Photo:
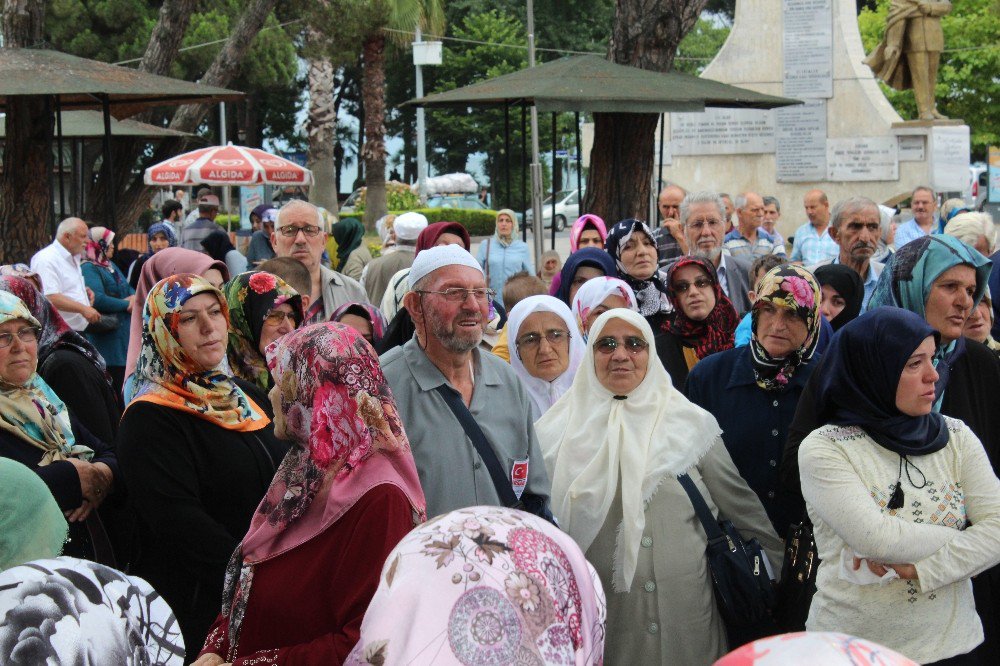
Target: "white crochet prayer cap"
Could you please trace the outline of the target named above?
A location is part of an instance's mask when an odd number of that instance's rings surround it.
[[[423,278],[439,268],[456,265],[461,266],[467,266],[483,273],[483,269],[475,258],[466,250],[462,247],[457,245],[443,245],[434,247],[421,251],[414,260],[409,275],[409,283],[411,290]]]
[[[428,226],[427,218],[421,214],[413,212],[408,212],[397,216],[394,221],[393,226],[397,239],[415,241],[422,230]]]

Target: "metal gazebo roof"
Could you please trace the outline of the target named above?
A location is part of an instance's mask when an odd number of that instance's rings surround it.
[[[103,114],[99,111],[86,111],[62,111],[62,135],[66,138],[75,138],[82,139],[103,137],[104,133]],[[169,137],[194,136],[188,133],[157,126],[129,119],[121,120],[111,119],[111,135],[118,137],[127,136],[154,139]],[[0,138],[4,138],[6,134],[6,118],[0,118]]]
[[[107,97],[112,115],[118,118],[125,118],[149,106],[232,100],[242,97],[242,92],[156,75],[50,50],[5,48],[0,51],[0,109],[5,108],[7,98],[13,96],[58,96],[61,109],[101,109],[100,97]]]
[[[535,105],[540,112],[587,112],[632,113],[696,112],[709,107],[764,109],[801,104],[799,100],[770,95],[678,72],[662,73],[616,64],[596,55],[585,55],[560,59],[453,90],[410,100],[407,105],[429,107],[457,107],[514,104]]]

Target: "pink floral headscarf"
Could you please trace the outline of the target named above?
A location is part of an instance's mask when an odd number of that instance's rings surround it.
[[[293,443],[251,521],[250,527],[227,569],[222,613],[229,618],[229,643],[236,644],[251,585],[254,565],[282,554],[322,534],[339,519],[369,490],[379,484],[394,484],[407,496],[412,509],[414,526],[426,520],[426,503],[409,445],[396,406],[374,349],[359,333],[345,325],[328,321],[298,329],[273,342],[265,351],[280,400],[280,414],[274,415],[278,435],[282,419],[286,438]]]
[[[761,278],[756,286],[757,298],[752,309],[752,334],[750,344],[752,364],[757,385],[766,390],[780,390],[786,386],[799,366],[810,363],[818,345],[821,322],[819,310],[821,294],[819,285],[812,273],[801,266],[785,264],[773,268]],[[789,310],[806,324],[807,335],[802,345],[784,357],[773,358],[760,343],[757,334],[760,308],[765,303]]]
[[[109,271],[113,271],[110,264],[110,259],[107,252],[112,245],[115,233],[104,227],[97,226],[92,228],[88,232],[88,239],[85,251],[85,260]]]
[[[808,664],[828,666],[917,666],[916,662],[888,648],[868,640],[833,632],[798,632],[772,636],[749,643],[733,651],[716,661],[714,666],[780,666],[788,664]]]
[[[573,538],[538,517],[508,508],[479,506],[452,511],[410,532],[386,559],[379,586],[363,620],[359,641],[345,663],[350,665],[407,664],[575,664],[579,666],[602,664],[607,604],[600,580]]]

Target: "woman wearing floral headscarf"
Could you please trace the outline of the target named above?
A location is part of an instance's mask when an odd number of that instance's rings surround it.
[[[217,612],[226,563],[248,526],[255,510],[288,447],[276,439],[264,408],[253,401],[234,378],[223,371],[228,337],[228,308],[223,294],[204,279],[189,273],[167,277],[152,287],[146,300],[141,352],[136,371],[138,388],[122,419],[116,444],[128,492],[128,499],[137,519],[130,571],[148,580],[176,611],[187,645],[200,646]]]
[[[120,476],[115,452],[109,442],[98,441],[71,416],[62,400],[36,372],[38,355],[40,325],[22,301],[8,292],[0,292],[0,455],[27,466],[43,480],[71,525],[67,554],[114,563],[113,555],[107,549],[107,539],[92,538],[92,534],[104,535],[103,526],[95,511],[111,495]],[[1,492],[12,492],[5,486]]]
[[[103,227],[94,227],[89,230],[89,239],[85,252],[85,259],[81,268],[86,285],[94,294],[93,307],[103,315],[112,316],[117,323],[113,329],[96,333],[90,326],[84,333],[105,360],[116,391],[120,392],[123,384],[125,365],[129,340],[129,326],[134,299],[134,291],[119,268],[111,260],[115,250],[113,243],[115,233]]]
[[[229,307],[230,326],[227,353],[230,367],[236,377],[254,385],[263,392],[268,391],[273,384],[263,351],[270,343],[300,326],[304,317],[301,296],[280,278],[270,273],[259,271],[239,274],[222,287]]]
[[[336,323],[320,323],[290,333],[268,347],[268,362],[276,383],[271,392],[278,435],[289,440],[292,446],[254,515],[249,531],[233,554],[227,569],[221,616],[216,620],[197,664],[340,664],[358,641],[363,615],[376,589],[385,558],[404,535],[426,519],[426,506],[411,451],[389,388],[372,347],[352,328]]]
[[[761,278],[757,300],[752,308],[752,333],[749,345],[714,354],[698,364],[688,376],[685,392],[690,400],[713,414],[723,430],[723,440],[739,472],[761,501],[777,533],[784,536],[789,525],[800,516],[788,514],[787,507],[778,497],[779,481],[778,470],[789,425],[793,418],[801,394],[818,361],[815,351],[820,331],[819,286],[812,274],[802,267],[786,264],[772,269]]]
[[[699,257],[687,256],[678,259],[668,267],[665,280],[668,297],[676,308],[661,324],[656,334],[657,353],[677,388],[682,389],[689,373],[701,360],[715,353],[733,348],[735,330],[738,324],[738,317],[731,302],[722,290],[714,267],[710,261]]]
[[[593,666],[603,663],[606,611],[605,594],[596,573],[572,538],[539,517],[511,509],[482,506],[458,509],[414,530],[390,553],[379,586],[362,624],[360,640],[345,663],[355,666],[378,664],[504,664],[527,663],[541,665],[570,664]]]

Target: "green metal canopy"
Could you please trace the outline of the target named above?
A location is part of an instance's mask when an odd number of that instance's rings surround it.
[[[65,111],[61,113],[62,123],[62,135],[66,138],[101,138],[104,134],[103,114],[99,111]],[[124,136],[154,139],[169,137],[194,136],[188,133],[157,126],[129,119],[119,120],[112,118],[110,123],[111,131],[111,136]],[[0,138],[4,138],[6,134],[6,118],[0,118]]]
[[[101,109],[101,97],[107,97],[111,113],[117,118],[126,118],[149,106],[233,100],[241,98],[242,92],[156,75],[50,50],[11,48],[2,48],[0,52],[0,109],[5,108],[8,96],[58,96],[61,109]]]
[[[596,54],[564,58],[453,90],[410,100],[405,105],[429,107],[458,107],[515,104],[535,105],[540,112],[661,113],[669,112],[698,112],[710,107],[765,109],[801,104],[799,100],[764,94],[751,90],[677,72],[662,73],[616,64]]]

